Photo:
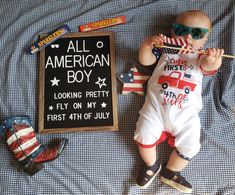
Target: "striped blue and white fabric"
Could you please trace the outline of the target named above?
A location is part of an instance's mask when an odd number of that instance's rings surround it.
[[[166,1],[162,0],[99,0],[95,1],[89,0],[68,0],[64,1],[60,0],[0,0],[0,7],[0,107],[0,119],[14,115],[27,115],[31,117],[34,129],[37,130],[38,124],[38,89],[39,77],[38,73],[39,61],[38,55],[29,55],[24,53],[37,38],[39,34],[49,32],[64,24],[68,24],[72,32],[77,32],[80,25],[95,21],[122,15],[126,16],[127,23],[107,28],[101,31],[113,31],[115,35],[116,59],[116,72],[120,74],[128,72],[132,66],[138,64],[138,48],[146,37],[161,33],[169,37],[171,25],[174,21],[176,15],[187,9],[200,9],[208,13],[213,23],[213,28],[206,47],[215,47],[224,48],[226,54],[235,54],[235,0],[189,0],[185,1],[173,0]],[[126,95],[121,95],[122,83],[117,80],[117,99],[120,130],[115,132],[102,131],[94,132],[83,132],[60,134],[37,134],[38,138],[42,144],[46,144],[53,139],[65,137],[69,139],[69,143],[64,154],[53,162],[45,164],[45,168],[33,177],[28,176],[17,170],[17,161],[7,147],[3,138],[0,142],[0,195],[7,195],[15,194],[20,195],[53,195],[57,194],[118,195],[122,194],[129,195],[142,195],[146,194],[157,195],[172,194],[176,195],[181,193],[161,183],[158,176],[146,190],[140,190],[137,186],[135,180],[140,169],[141,160],[136,145],[133,140],[133,134],[140,110],[145,98],[134,93]],[[222,66],[216,75],[203,78],[203,102],[204,106],[200,114],[202,126],[201,142],[202,148],[198,154],[185,169],[182,173],[194,187],[193,194],[227,195],[235,194],[235,118],[232,110],[235,106],[235,60],[224,58]],[[158,148],[157,153],[163,165],[167,160],[171,151],[166,143]]]

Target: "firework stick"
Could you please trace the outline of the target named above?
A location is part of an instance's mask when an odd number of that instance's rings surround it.
[[[44,33],[45,37],[42,36],[42,40],[40,40],[36,42],[28,49],[28,53],[30,54],[34,54],[41,50],[42,49],[46,47],[61,37],[66,33],[70,32],[71,30],[68,25],[64,24],[66,25],[63,25],[58,28],[50,34],[47,35],[45,34]]]
[[[105,28],[110,26],[119,25],[117,24],[122,24],[126,23],[126,17],[124,16],[117,16],[117,17],[106,19],[98,21],[93,22],[83,25],[79,27],[81,32],[87,32],[99,29]]]
[[[168,46],[162,45],[164,46],[158,45],[154,45],[154,47],[162,48],[166,48],[180,50],[189,51],[193,52],[198,53],[206,54],[206,52],[207,51],[203,50],[198,51],[200,50],[195,50],[183,48],[180,48]],[[231,58],[235,59],[235,56],[233,55],[231,55],[223,54],[222,57]]]

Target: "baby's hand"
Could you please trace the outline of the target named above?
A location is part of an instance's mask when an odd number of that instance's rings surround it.
[[[164,37],[161,33],[159,36],[156,36],[150,37],[144,40],[139,50],[139,55],[138,57],[139,61],[142,65],[146,65],[146,66],[154,64],[156,61],[157,60],[155,55],[153,54],[152,50],[155,46],[153,45],[157,45],[162,46],[164,43]]]
[[[162,46],[164,43],[164,36],[161,34],[160,34],[157,36],[150,37],[146,39],[145,40],[143,43],[143,45],[147,47],[154,48],[155,45]]]
[[[202,68],[203,68],[203,70],[207,71],[211,71],[216,70],[221,66],[222,62],[222,55],[224,54],[224,50],[223,49],[215,48],[208,48],[205,55],[201,57],[200,63]]]

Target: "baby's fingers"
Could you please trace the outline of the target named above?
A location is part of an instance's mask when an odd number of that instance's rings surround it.
[[[213,53],[212,48],[208,48],[206,51],[206,54],[209,56],[213,56]]]
[[[217,49],[216,54],[216,58],[222,57],[223,53],[224,55],[224,50],[222,49]]]
[[[161,36],[157,36],[153,37],[153,40],[155,44],[162,46],[164,43],[164,38]]]
[[[224,54],[224,50],[223,49],[215,48],[208,48],[207,51],[207,55],[211,57],[219,58],[220,57]]]

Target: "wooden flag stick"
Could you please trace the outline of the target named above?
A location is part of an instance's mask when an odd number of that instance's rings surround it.
[[[201,53],[206,54],[206,51],[204,50],[195,50],[184,48],[180,48],[169,46],[162,45],[164,46],[156,45],[154,45],[154,47],[162,48],[166,48],[180,50],[188,51],[197,53]],[[235,56],[233,55],[231,55],[223,54],[222,57],[231,58],[235,59]]]

